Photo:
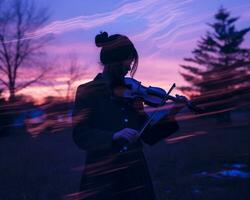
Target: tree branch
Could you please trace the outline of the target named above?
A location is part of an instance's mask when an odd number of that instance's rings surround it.
[[[7,70],[3,68],[4,67],[0,65],[0,70],[6,74],[7,75],[8,74]]]
[[[6,86],[8,87],[8,83],[5,81],[1,79],[0,78],[0,82],[1,82]]]
[[[39,76],[32,80],[28,82],[26,82],[26,83],[16,87],[16,92],[17,92],[31,85],[32,84],[36,83],[37,82],[45,75],[46,71],[42,72]]]

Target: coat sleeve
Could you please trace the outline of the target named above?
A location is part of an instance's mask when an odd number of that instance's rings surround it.
[[[171,118],[165,117],[157,122],[156,124],[152,125],[149,124],[142,134],[141,137],[141,138],[146,144],[153,145],[157,143],[163,139],[166,138],[176,132],[179,128],[179,126],[176,120]],[[146,121],[147,121],[148,117],[144,110],[141,110],[140,113],[140,123],[143,126]]]
[[[87,87],[83,86],[79,86],[76,93],[75,104],[73,114],[73,139],[77,146],[84,150],[89,151],[93,151],[103,149],[107,149],[111,148],[113,144],[112,139],[113,133],[106,130],[98,129],[96,125],[94,120],[96,111],[96,99],[91,89]]]

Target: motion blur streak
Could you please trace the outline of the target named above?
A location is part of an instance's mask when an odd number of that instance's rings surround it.
[[[139,1],[126,3],[114,10],[109,12],[86,16],[80,16],[73,18],[65,20],[59,21],[55,21],[37,31],[27,34],[22,40],[30,39],[34,39],[42,37],[49,34],[61,34],[65,32],[80,29],[88,30],[102,25],[107,24],[114,23],[118,18],[125,17],[133,17],[133,19],[138,19],[146,22],[147,27],[144,31],[137,34],[133,34],[132,39],[137,40],[144,40],[152,36],[156,37],[157,40],[167,37],[174,37],[174,35],[178,35],[177,31],[183,31],[182,28],[186,26],[196,22],[196,20],[192,20],[188,19],[184,16],[189,5],[194,0],[186,0],[182,1],[178,0],[173,1],[155,0],[157,1],[149,0],[145,0],[143,1]],[[166,32],[161,36],[157,36],[157,34],[161,34],[162,30]],[[10,40],[5,43],[14,42],[16,40]]]

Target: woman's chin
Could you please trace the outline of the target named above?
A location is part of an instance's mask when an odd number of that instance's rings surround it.
[[[126,72],[124,72],[123,76],[125,77],[128,73],[128,71]]]

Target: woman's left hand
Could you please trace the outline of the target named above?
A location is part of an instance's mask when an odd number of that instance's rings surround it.
[[[171,107],[169,115],[173,115],[173,116],[177,114],[179,112],[185,107],[186,107],[186,102],[187,104],[188,100],[185,96],[177,95],[176,94],[176,99],[174,103],[172,109]]]

